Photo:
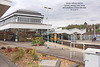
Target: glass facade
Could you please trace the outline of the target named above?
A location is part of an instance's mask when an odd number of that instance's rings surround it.
[[[3,20],[3,18],[0,22],[0,26],[5,25],[5,24],[13,22],[14,24],[14,22],[23,23],[30,23],[41,24],[42,20],[42,18],[29,17],[19,16],[15,16],[8,18]]]
[[[37,23],[41,24],[41,17],[40,19],[38,18],[24,17],[18,17],[18,22],[22,22],[29,23]]]

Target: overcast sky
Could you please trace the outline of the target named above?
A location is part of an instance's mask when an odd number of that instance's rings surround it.
[[[26,9],[36,11],[42,13],[44,16],[44,22],[42,23],[46,23],[45,17],[46,19],[47,15],[49,17],[49,21],[48,23],[53,25],[53,27],[68,26],[66,25],[73,24],[84,24],[84,22],[87,22],[89,24],[95,24],[100,23],[100,0],[12,0],[12,4],[10,8],[4,15],[4,16],[9,14],[15,11],[15,10],[22,9]],[[68,2],[82,2],[86,5],[86,9],[82,9],[77,11],[72,11],[65,9],[62,8],[64,4]],[[49,15],[46,10],[47,9],[42,8],[45,6],[49,7],[54,9],[50,10],[49,11]]]

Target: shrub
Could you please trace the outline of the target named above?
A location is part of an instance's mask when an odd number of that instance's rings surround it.
[[[32,55],[36,55],[36,48],[33,47],[32,54]]]
[[[28,50],[30,51],[27,53],[32,54],[32,50]]]
[[[38,61],[39,60],[38,55],[33,55],[34,61]]]
[[[24,55],[25,54],[25,50],[22,48],[20,48],[20,52]]]
[[[39,43],[39,45],[44,45],[44,41],[45,42],[42,37],[36,37],[32,42],[32,44],[36,44]]]
[[[26,49],[25,52],[28,53],[33,49]]]
[[[2,48],[1,46],[1,49],[5,49],[7,48],[3,46]]]
[[[39,39],[39,43],[40,45],[44,45],[44,41],[45,42],[41,36]]]
[[[26,52],[30,54],[35,55],[36,54],[36,50],[33,46],[33,50],[31,49],[27,49]]]
[[[6,51],[8,52],[12,52],[13,50],[13,48],[9,47],[7,47]]]
[[[20,48],[16,47],[12,50],[14,51],[18,51],[19,49]]]
[[[45,54],[41,55],[46,57],[47,54]]]
[[[19,60],[24,57],[25,52],[24,49],[20,48],[19,51],[15,52],[15,54],[13,56],[13,60],[14,62]]]
[[[32,44],[36,44],[36,40],[34,40],[33,39]]]

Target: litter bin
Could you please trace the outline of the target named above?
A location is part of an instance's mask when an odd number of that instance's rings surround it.
[[[85,67],[100,67],[100,49],[89,48],[85,50]]]

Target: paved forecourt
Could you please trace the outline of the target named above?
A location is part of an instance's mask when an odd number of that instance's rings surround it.
[[[59,44],[55,43],[50,43],[52,42],[49,43],[50,49],[47,49],[47,45],[41,46],[33,46],[35,47],[36,47],[37,52],[43,53],[54,56],[61,58],[67,59],[73,61],[81,63],[84,63],[83,58],[83,53],[84,51],[80,49],[76,48],[72,49],[75,50],[75,55],[72,56],[72,58],[70,58],[70,47]],[[33,48],[33,47],[32,45],[31,47],[31,42],[18,42],[18,43],[6,41],[0,41],[1,42],[7,43],[9,45],[13,47],[13,46],[17,46],[27,48]],[[45,42],[45,44],[46,44],[46,43]],[[56,46],[55,47],[55,45],[56,45]],[[62,48],[63,48],[63,49],[62,50]]]

